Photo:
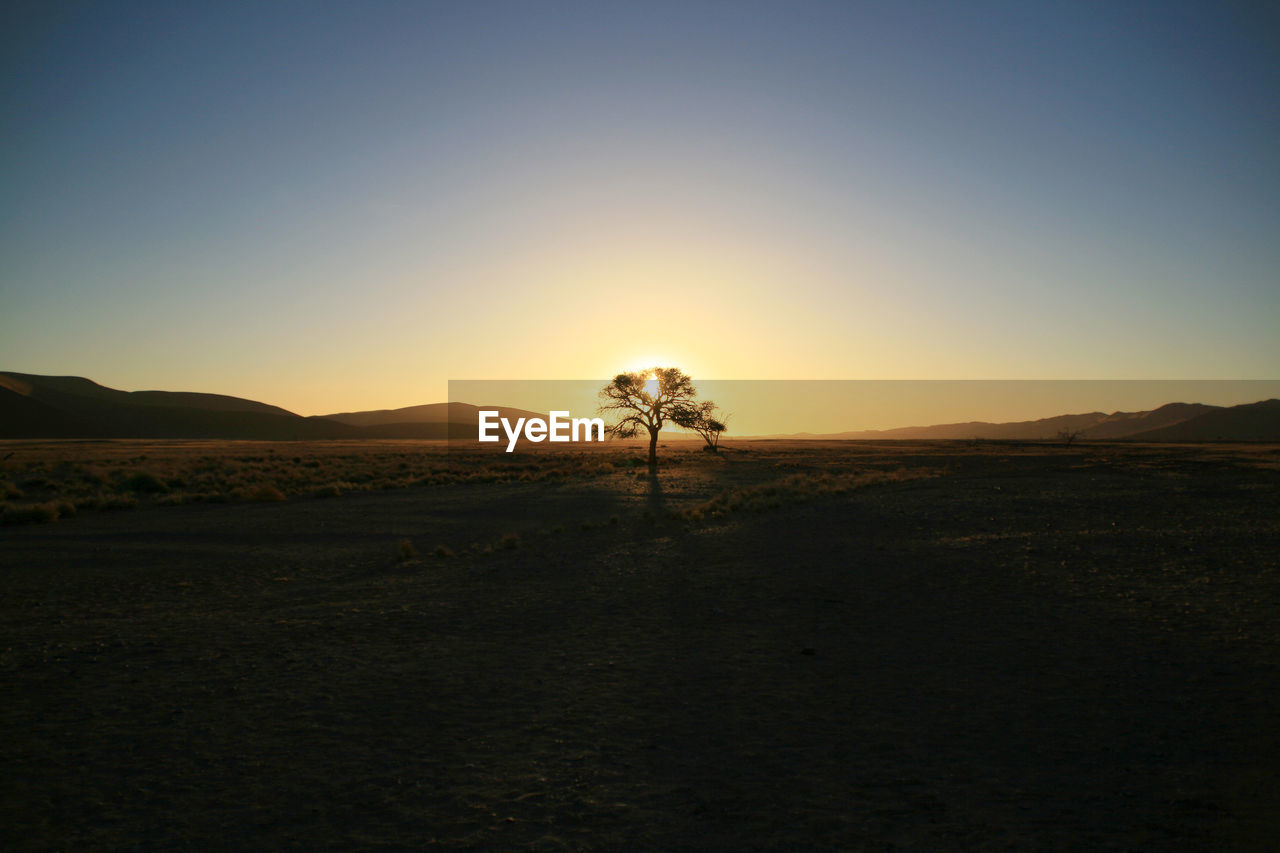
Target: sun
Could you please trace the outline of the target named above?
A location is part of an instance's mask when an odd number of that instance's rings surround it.
[[[636,372],[657,367],[669,367],[678,366],[676,362],[672,361],[669,357],[649,354],[632,358],[627,360],[625,369],[629,372]]]
[[[651,348],[632,351],[635,355],[627,355],[605,362],[610,376],[620,372],[634,373],[654,368],[677,368],[686,372],[690,372],[692,359],[681,354],[681,349],[678,345],[670,347],[655,345]]]

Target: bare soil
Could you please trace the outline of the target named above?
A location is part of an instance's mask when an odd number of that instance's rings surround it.
[[[593,451],[604,465],[549,452],[522,457],[529,477],[434,477],[432,469],[492,471],[507,458],[409,446],[369,451],[399,468],[407,452],[431,457],[414,478],[384,477],[390,488],[308,498],[305,478],[279,502],[147,504],[129,511],[85,511],[56,523],[0,527],[0,844],[7,849],[315,849],[675,850],[972,849],[1271,850],[1280,830],[1280,446],[1202,446],[790,443],[732,445],[718,458],[673,444],[655,481],[622,448]],[[100,452],[102,447],[12,443],[7,465]],[[321,445],[277,446],[297,466],[335,453]],[[730,494],[752,495],[732,510],[688,511]],[[181,457],[181,443],[154,443],[150,459]],[[787,478],[836,486],[773,488]]]

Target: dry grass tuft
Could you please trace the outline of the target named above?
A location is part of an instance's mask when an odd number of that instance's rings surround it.
[[[59,517],[57,506],[51,502],[35,504],[14,504],[6,503],[0,504],[0,524],[7,525],[15,525],[45,523],[49,523],[57,521]]]
[[[236,500],[244,502],[280,502],[286,500],[285,494],[273,485],[264,483],[236,490],[234,496]]]
[[[140,494],[162,494],[169,491],[169,486],[162,480],[151,472],[145,471],[137,471],[123,479],[120,484],[121,490]]]
[[[775,480],[724,490],[709,500],[694,506],[675,511],[676,516],[690,523],[698,524],[736,512],[761,512],[788,504],[802,503],[823,496],[838,495],[869,486],[938,476],[941,472],[935,469],[913,469],[901,468],[894,471],[873,471],[858,473],[842,473],[792,474]]]

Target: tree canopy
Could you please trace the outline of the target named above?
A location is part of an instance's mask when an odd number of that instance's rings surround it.
[[[632,438],[647,434],[649,441],[648,465],[652,471],[657,467],[657,440],[660,430],[668,423],[698,431],[711,447],[715,446],[704,429],[715,436],[715,442],[724,430],[724,423],[714,417],[715,407],[707,401],[699,401],[691,378],[679,368],[655,368],[618,374],[598,393],[601,401],[598,411],[616,420],[608,429],[609,434],[618,438]],[[719,429],[712,430],[712,423]]]
[[[712,400],[698,401],[692,408],[676,412],[672,420],[680,427],[691,430],[701,436],[706,444],[706,450],[714,453],[718,451],[718,444],[720,437],[727,429],[728,416],[720,412],[718,407]]]

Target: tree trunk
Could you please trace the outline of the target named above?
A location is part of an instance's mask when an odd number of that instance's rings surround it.
[[[657,457],[656,453],[658,436],[658,430],[654,429],[649,429],[650,437],[648,463],[650,470],[656,470],[657,466]]]

